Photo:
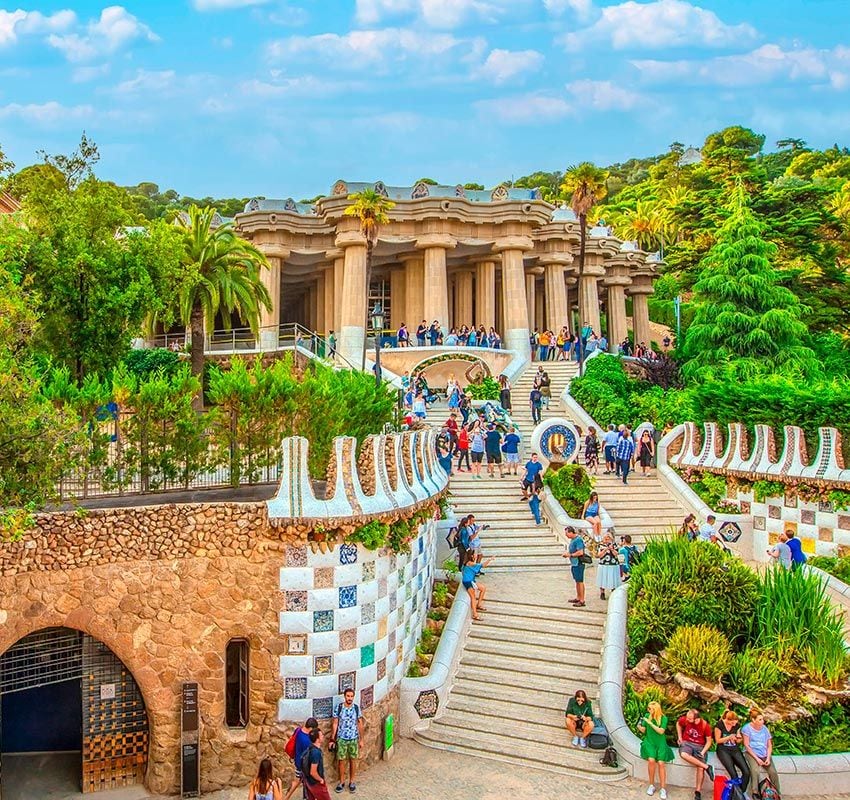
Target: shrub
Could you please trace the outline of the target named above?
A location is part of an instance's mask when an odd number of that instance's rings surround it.
[[[448,596],[448,587],[446,583],[437,581],[433,586],[433,590],[432,599],[433,605],[440,607],[445,606]]]
[[[662,659],[664,666],[672,672],[677,672],[716,682],[729,670],[732,660],[732,656],[730,642],[722,632],[708,625],[683,625],[676,629],[669,641]]]
[[[637,735],[642,735],[637,729],[637,723],[647,712],[648,703],[655,701],[660,704],[663,712],[668,718],[667,736],[670,743],[676,745],[676,737],[675,722],[688,708],[683,705],[671,705],[669,701],[661,688],[656,686],[649,686],[642,692],[636,691],[632,683],[628,680],[625,686],[623,711],[626,722],[630,730]]]
[[[568,464],[555,471],[550,470],[544,475],[543,482],[550,490],[553,496],[561,505],[570,517],[578,518],[585,502],[590,496],[593,486],[592,480],[584,468],[575,464]]]
[[[784,497],[785,489],[785,484],[777,481],[762,480],[758,480],[753,483],[752,488],[754,498],[756,502],[762,502],[769,497]]]
[[[633,568],[629,584],[629,600],[630,610],[628,623],[630,660],[633,664],[647,652],[660,652],[680,625],[709,625],[721,631],[733,644],[737,644],[749,630],[758,595],[757,575],[738,559],[718,548],[676,537],[655,539],[648,544],[640,563]]]
[[[390,529],[389,525],[378,520],[372,520],[349,535],[348,540],[361,543],[368,549],[375,550],[386,546]]]
[[[779,754],[797,755],[847,752],[850,748],[850,705],[836,704],[822,708],[810,719],[775,723],[771,725],[771,731],[774,741],[774,750]]]
[[[747,647],[733,656],[728,672],[728,683],[734,690],[759,703],[763,701],[774,693],[784,681],[786,677],[771,651],[751,647]]]
[[[798,570],[769,569],[761,576],[758,597],[753,617],[751,638],[756,645],[770,651],[786,670],[806,671],[812,678],[829,686],[837,686],[848,673],[847,655],[844,647],[843,620],[841,614],[832,607],[823,582],[816,574]]]
[[[500,396],[500,387],[497,381],[491,377],[485,377],[479,382],[470,383],[466,388],[466,393],[471,399],[478,400],[499,400]]]
[[[845,583],[850,584],[850,556],[837,557],[813,556],[808,559],[809,565],[816,567],[834,576]]]

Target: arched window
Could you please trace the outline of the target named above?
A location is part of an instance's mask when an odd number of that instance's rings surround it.
[[[228,727],[243,728],[247,726],[249,719],[249,642],[244,639],[234,639],[227,643],[225,659],[225,720]]]

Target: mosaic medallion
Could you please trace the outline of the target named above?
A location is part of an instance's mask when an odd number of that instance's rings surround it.
[[[420,719],[429,719],[435,717],[438,710],[439,702],[439,698],[435,690],[431,689],[421,691],[417,699],[413,705]]]
[[[314,611],[314,632],[328,632],[334,629],[334,610],[320,610],[318,611]]]
[[[718,532],[722,539],[728,542],[736,542],[741,538],[742,532],[740,527],[735,521],[726,521],[719,527]]]
[[[353,564],[357,562],[358,553],[356,545],[347,543],[340,546],[340,563],[344,565]]]
[[[340,650],[351,650],[357,647],[357,628],[350,628],[340,631]]]
[[[374,580],[376,575],[376,563],[373,561],[369,561],[362,564],[362,579],[364,582],[367,581]]]
[[[323,656],[314,656],[314,675],[318,676],[332,674],[333,672],[333,656],[329,655]]]
[[[375,622],[375,602],[363,604],[361,608],[361,624],[369,624]]]
[[[302,568],[308,566],[307,547],[305,546],[291,546],[286,548],[286,553],[285,562],[287,567],[298,567]]]
[[[356,690],[356,671],[351,671],[349,672],[341,673],[338,678],[338,692],[341,696],[347,689]]]
[[[353,607],[357,605],[357,586],[355,585],[349,586],[339,587],[339,605],[340,609]]]
[[[303,590],[290,590],[285,592],[285,605],[286,611],[295,612],[300,612],[307,611],[307,591]]]
[[[374,702],[374,685],[361,690],[360,697],[360,704],[361,710],[365,710],[373,706]]]
[[[369,666],[375,663],[375,644],[372,643],[361,648],[361,668]]]
[[[577,450],[577,442],[574,429],[562,424],[554,424],[549,426],[542,432],[539,447],[541,453],[548,461],[563,462],[568,462],[575,454]]]
[[[306,699],[307,695],[307,677],[285,678],[285,699]]]
[[[328,719],[332,717],[333,713],[333,697],[328,697],[326,698],[317,698],[313,699],[313,716],[318,719]]]
[[[334,567],[319,567],[314,569],[314,589],[332,588],[334,585]]]

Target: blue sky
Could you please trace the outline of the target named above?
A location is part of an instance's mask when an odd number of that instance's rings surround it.
[[[774,140],[793,135],[818,146],[850,143],[850,17],[847,0],[641,0],[167,0],[124,1],[123,5],[65,0],[25,0],[22,7],[0,0],[0,144],[19,166],[35,161],[35,151],[68,152],[84,128],[101,146],[100,176],[127,184],[148,180],[189,195],[305,197],[328,191],[336,178],[406,184],[427,175],[446,183],[477,181],[488,185],[538,169],[559,169],[585,158],[603,163],[662,152],[673,140],[699,145],[707,133],[729,124],[744,123]]]

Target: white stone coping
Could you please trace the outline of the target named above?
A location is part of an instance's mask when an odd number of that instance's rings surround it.
[[[599,708],[621,763],[625,764],[630,774],[639,779],[647,780],[646,762],[640,757],[640,740],[627,726],[623,712],[625,669],[627,654],[626,644],[628,600],[628,585],[617,588],[610,596],[603,638],[599,686]],[[850,752],[820,755],[798,756],[775,756],[774,761],[779,777],[783,796],[810,798],[841,791],[850,785]],[[667,765],[668,785],[691,788],[694,781],[694,768],[684,763],[677,754],[673,763]],[[724,773],[713,751],[708,758],[719,774]]]
[[[813,572],[817,575],[827,584],[828,588],[845,598],[850,606],[850,587],[838,578],[827,572],[819,568],[807,564],[803,568],[807,571]]]
[[[416,730],[426,730],[430,726],[431,718],[421,719],[414,705],[422,692],[431,690],[436,692],[438,700],[436,719],[445,711],[453,677],[457,667],[471,622],[470,600],[467,592],[459,585],[430,667],[428,675],[420,677],[403,677],[400,686],[399,720],[397,730],[400,737],[410,738]]]
[[[581,532],[587,531],[592,532],[592,525],[585,520],[575,519],[569,516],[549,488],[545,487],[542,500],[543,511],[549,522],[550,527],[560,541],[566,543],[567,539],[564,534],[564,528],[571,525]],[[607,511],[600,504],[600,516],[603,532],[614,527],[613,521]]]

